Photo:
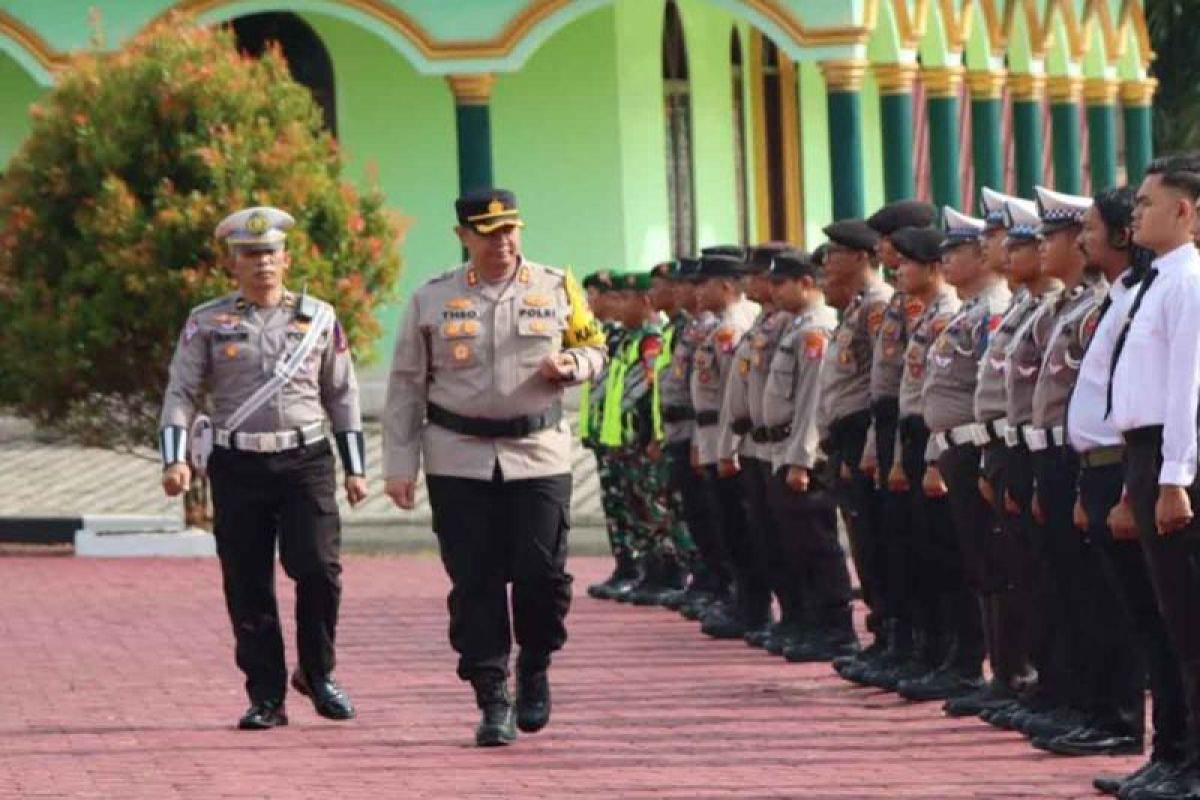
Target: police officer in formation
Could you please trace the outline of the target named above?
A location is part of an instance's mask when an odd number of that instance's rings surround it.
[[[561,406],[565,387],[589,381],[606,362],[604,334],[588,307],[583,289],[564,271],[525,259],[521,247],[522,220],[514,194],[500,188],[468,192],[456,201],[457,235],[469,259],[426,283],[412,294],[402,321],[392,363],[383,421],[386,492],[401,509],[413,509],[418,474],[423,470],[442,560],[451,581],[449,640],[459,656],[457,675],[472,685],[482,717],[475,736],[478,746],[506,745],[516,740],[516,729],[533,734],[549,722],[551,705],[548,671],[552,656],[567,640],[565,621],[571,601],[571,577],[565,570],[571,489],[572,433]],[[507,686],[513,637],[517,642],[515,715]]]
[[[215,234],[228,248],[228,262],[238,290],[193,308],[180,335],[171,364],[161,417],[160,444],[164,469],[162,485],[169,496],[188,489],[193,467],[206,469],[211,481],[215,537],[239,667],[245,675],[250,707],[238,722],[239,729],[268,729],[289,724],[285,706],[288,675],[274,585],[276,546],[286,574],[295,582],[298,662],[290,686],[310,698],[319,716],[344,721],[356,715],[349,697],[334,679],[336,627],[341,593],[340,523],[335,496],[335,469],[326,427],[327,419],[338,445],[345,473],[344,490],[352,506],[366,497],[365,456],[356,379],[347,339],[330,305],[308,295],[293,293],[283,283],[291,262],[284,243],[294,218],[277,208],[257,207],[236,212],[219,223]]]
[[[1039,749],[1066,756],[1145,753],[1145,688],[1152,705],[1149,759],[1131,776],[1095,779],[1096,789],[1131,800],[1200,798],[1200,523],[1195,519],[1200,358],[1200,255],[1197,250],[1200,155],[1154,161],[1142,185],[1080,198],[1039,187],[1029,200],[982,188],[979,216],[909,200],[890,203],[867,219],[843,219],[827,226],[819,257],[773,242],[745,251],[725,245],[653,270],[655,307],[674,334],[656,356],[658,430],[673,478],[663,506],[686,526],[696,549],[687,586],[648,596],[721,638],[737,638],[793,661],[828,661],[849,681],[885,688],[913,701],[942,701],[944,713],[1022,732]],[[836,529],[841,513],[873,640],[861,650],[850,622],[850,581]],[[617,380],[605,387],[602,406],[616,404],[625,390]],[[646,562],[658,545],[643,537],[632,560]],[[621,513],[658,514],[640,499]]]

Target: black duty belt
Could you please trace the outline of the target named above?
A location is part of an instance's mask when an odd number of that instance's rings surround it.
[[[671,423],[687,421],[695,418],[696,414],[692,407],[683,405],[664,406],[662,413],[664,422]]]
[[[429,422],[443,428],[466,435],[483,438],[522,438],[552,427],[562,420],[563,413],[561,402],[556,402],[541,414],[503,419],[476,418],[463,416],[450,411],[430,401],[427,405],[427,418]]]
[[[741,436],[746,434],[752,431],[754,427],[753,421],[748,417],[732,420],[731,427],[734,434]]]
[[[702,427],[707,427],[717,424],[719,420],[719,411],[713,410],[696,412],[695,418],[697,426]]]
[[[1123,463],[1124,448],[1121,444],[1111,446],[1103,446],[1094,448],[1080,454],[1080,463],[1085,468],[1095,468],[1115,466]]]
[[[784,441],[790,437],[792,430],[790,422],[782,424],[769,426],[763,426],[755,429],[756,438],[753,440],[760,443],[770,443],[772,444]],[[757,437],[761,435],[761,439]]]

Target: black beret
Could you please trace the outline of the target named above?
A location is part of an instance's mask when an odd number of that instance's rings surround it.
[[[867,224],[865,220],[857,218],[838,220],[823,228],[824,233],[831,243],[850,249],[872,251],[880,238],[878,233]]]
[[[941,246],[946,236],[937,228],[921,227],[905,227],[894,232],[890,237],[893,245],[900,254],[908,259],[919,263],[928,264],[935,263],[941,260]]]
[[[703,279],[712,278],[734,278],[739,277],[745,273],[745,264],[742,258],[726,254],[711,254],[705,253],[700,260],[699,276]]]
[[[867,224],[882,236],[889,236],[901,228],[910,227],[922,228],[932,226],[937,218],[937,209],[931,204],[915,200],[899,200],[887,204],[878,210],[867,219]]]
[[[493,188],[471,190],[459,197],[455,203],[457,218],[460,225],[471,228],[485,235],[505,226],[523,226],[514,193],[505,189]]]
[[[792,246],[785,242],[768,242],[751,247],[747,257],[748,268],[751,273],[764,273],[770,268],[772,260],[779,255],[793,251]]]
[[[746,258],[746,249],[740,245],[732,244],[725,244],[706,247],[701,250],[701,256],[728,256],[735,257],[744,261]]]
[[[820,266],[813,261],[811,255],[803,251],[795,250],[789,250],[789,252],[778,254],[773,261],[770,271],[770,277],[780,279],[810,277],[815,279],[819,277],[821,270]]]
[[[828,253],[829,247],[829,243],[821,243],[811,254],[811,260],[818,266],[823,267]]]
[[[687,281],[696,281],[699,277],[700,263],[700,259],[687,257],[681,257],[678,262],[678,276],[680,280]]]

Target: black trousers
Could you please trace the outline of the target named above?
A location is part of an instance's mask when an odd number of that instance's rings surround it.
[[[1003,510],[1003,533],[1015,600],[1027,624],[1029,661],[1037,673],[1037,683],[1025,697],[1038,708],[1056,705],[1066,702],[1067,689],[1057,681],[1062,675],[1061,663],[1056,660],[1061,651],[1054,620],[1054,610],[1047,607],[1055,597],[1053,577],[1045,567],[1040,545],[1041,527],[1032,517],[1032,502],[1034,494],[1034,465],[1032,455],[1024,444],[1007,449],[1007,466],[1005,488],[1020,510],[1015,515]],[[1004,497],[998,497],[997,502],[1004,509]]]
[[[750,548],[751,567],[755,573],[755,582],[765,586],[769,593],[777,599],[784,616],[792,617],[794,610],[787,607],[793,602],[792,586],[788,579],[788,571],[782,555],[780,538],[769,504],[769,486],[771,479],[771,463],[755,457],[741,457],[740,462],[740,474],[746,511],[748,544]]]
[[[1189,757],[1200,758],[1200,521],[1195,520],[1186,528],[1167,535],[1159,535],[1155,520],[1155,506],[1159,492],[1158,476],[1161,469],[1162,427],[1154,427],[1125,432],[1125,482],[1159,610],[1174,648],[1185,700]],[[1200,494],[1195,483],[1189,489],[1193,511],[1200,510]]]
[[[860,466],[871,422],[871,413],[865,410],[844,416],[830,424],[826,448],[835,482],[835,497],[846,524],[854,563],[865,602],[874,617],[881,617],[879,606],[883,601],[886,583],[886,563],[878,529],[878,498],[873,481],[861,471]],[[844,467],[848,470],[849,478],[843,477]]]
[[[943,594],[956,636],[961,664],[973,671],[980,666],[985,653],[982,598],[984,593],[984,552],[991,529],[991,511],[978,486],[981,456],[980,449],[972,443],[950,447],[938,457],[938,467],[949,492],[948,497],[954,538],[942,544],[947,555],[957,554],[959,566],[944,573]]]
[[[887,476],[900,455],[895,452],[898,423],[898,402],[896,398],[882,398],[871,405],[875,429],[879,488],[877,492],[879,557],[885,566],[882,572],[887,578],[880,587],[879,596],[875,606],[882,616],[894,619],[906,628],[911,627],[913,602],[909,580],[909,556],[912,540],[912,498],[908,491],[895,492],[887,488]]]
[[[1004,499],[1009,487],[1009,473],[1027,463],[1027,453],[1013,453],[1003,441],[994,441],[985,446],[982,453],[982,475],[992,490],[993,503],[990,507],[989,528],[982,551],[980,583],[982,594],[993,604],[989,626],[991,634],[989,657],[993,674],[998,681],[1014,689],[1021,683],[1032,677],[1030,659],[1033,609],[1029,587],[1017,584],[1025,528],[1019,516],[1010,516],[1005,510]]]
[[[767,622],[770,610],[770,591],[765,578],[756,567],[749,533],[743,486],[740,476],[725,478],[719,476],[716,465],[707,465],[705,468],[713,519],[717,522],[720,538],[729,559],[736,585],[736,597],[738,610],[747,626],[756,627]]]
[[[793,491],[786,483],[787,466],[781,468],[771,477],[768,487],[770,510],[781,538],[782,551],[794,593],[801,598],[802,614],[795,621],[809,623],[818,627],[835,628],[847,623],[851,598],[851,584],[844,551],[838,538],[836,505],[825,470],[810,470],[810,490],[802,493]]]
[[[1111,711],[1111,688],[1105,684],[1118,668],[1122,673],[1120,680],[1128,680],[1129,659],[1134,650],[1131,640],[1120,637],[1123,610],[1115,601],[1116,587],[1105,579],[1099,549],[1073,524],[1073,511],[1080,472],[1078,457],[1070,447],[1052,447],[1034,454],[1038,501],[1044,517],[1037,540],[1041,559],[1049,577],[1040,610],[1055,631],[1056,646],[1052,663],[1068,704],[1081,710],[1102,713]],[[1106,513],[1096,524],[1103,526]]]
[[[252,701],[282,700],[286,693],[287,669],[275,590],[274,562],[277,541],[283,570],[295,583],[298,658],[300,668],[310,676],[327,676],[335,667],[335,638],[341,592],[340,523],[335,496],[335,466],[328,441],[276,454],[255,454],[215,448],[208,464],[214,508],[214,531],[223,579],[225,599],[234,634],[236,662],[246,677],[246,689]]]
[[[1095,593],[1088,614],[1100,628],[1096,641],[1099,649],[1093,654],[1090,678],[1098,714],[1123,721],[1136,731],[1144,730],[1147,667],[1164,644],[1169,655],[1170,644],[1156,608],[1139,542],[1114,540],[1107,524],[1107,514],[1119,502],[1123,489],[1123,468],[1119,463],[1108,466],[1081,468],[1079,480],[1079,498],[1088,519],[1086,539],[1093,556],[1087,564],[1094,572]],[[1162,715],[1167,734],[1182,742],[1182,695],[1178,693],[1173,697],[1155,699],[1153,709],[1156,732]],[[1167,670],[1173,672],[1177,661],[1168,657]],[[1159,735],[1155,732],[1156,752],[1164,748],[1158,744]],[[1180,688],[1177,680],[1173,688],[1178,692]]]
[[[728,561],[720,536],[712,515],[712,507],[706,482],[690,464],[691,440],[669,443],[666,448],[672,484],[681,494],[686,524],[697,547],[699,560],[715,583],[722,586],[727,585],[730,579]]]
[[[948,602],[947,596],[951,589],[961,585],[962,567],[956,544],[950,504],[947,497],[931,498],[923,491],[923,479],[927,467],[925,455],[930,433],[921,416],[909,416],[900,420],[901,462],[908,483],[911,508],[911,537],[904,560],[909,595],[912,600],[912,623],[925,637],[924,660],[930,664],[939,663],[949,647],[963,609]]]
[[[572,480],[570,474],[506,481],[498,473],[490,480],[427,475],[427,486],[443,564],[452,584],[448,598],[450,643],[459,655],[457,673],[464,681],[483,675],[506,676],[513,637],[521,647],[520,664],[532,670],[548,666],[551,654],[561,648],[567,639],[565,620],[570,607],[572,577],[565,572]],[[512,596],[510,616],[508,585],[511,581]]]

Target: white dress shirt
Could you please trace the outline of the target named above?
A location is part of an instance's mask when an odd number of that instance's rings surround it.
[[[1079,368],[1067,415],[1069,443],[1077,452],[1083,453],[1099,447],[1122,445],[1121,433],[1110,419],[1105,419],[1108,385],[1112,356],[1122,323],[1136,294],[1138,283],[1129,289],[1125,282],[1131,271],[1127,270],[1111,285],[1108,295],[1110,305],[1097,325]]]
[[[1196,328],[1200,317],[1200,254],[1191,242],[1155,259],[1152,266],[1159,274],[1143,296],[1140,307],[1130,323],[1125,343],[1113,376],[1113,400],[1110,421],[1123,432],[1147,426],[1163,425],[1162,466],[1159,477],[1159,484],[1189,486],[1197,474],[1197,408],[1200,403],[1200,331]]]

